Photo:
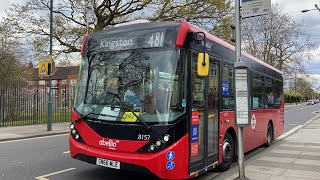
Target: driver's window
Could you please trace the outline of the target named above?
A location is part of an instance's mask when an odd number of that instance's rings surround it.
[[[203,110],[204,108],[205,102],[204,98],[205,84],[205,78],[197,75],[197,60],[196,62],[197,57],[196,54],[193,54],[194,58],[193,56],[194,62],[193,60],[193,65],[192,70],[193,68],[192,77],[192,97],[193,107],[194,111]]]

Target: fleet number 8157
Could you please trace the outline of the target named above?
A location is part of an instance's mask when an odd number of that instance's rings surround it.
[[[150,135],[148,135],[138,134],[138,140],[150,140]]]

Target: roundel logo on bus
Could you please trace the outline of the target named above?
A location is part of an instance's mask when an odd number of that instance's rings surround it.
[[[256,119],[255,114],[253,114],[251,120],[251,125],[252,129],[255,129],[256,125]]]
[[[109,149],[115,149],[117,145],[119,142],[119,140],[113,141],[112,139],[108,139],[107,142],[104,138],[98,142],[100,144],[98,145],[109,147]]]

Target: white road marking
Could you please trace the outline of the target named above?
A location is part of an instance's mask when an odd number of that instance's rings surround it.
[[[31,138],[21,139],[14,140],[4,141],[0,142],[0,144],[14,142],[24,141],[37,139],[41,139],[53,137],[66,136],[70,134],[68,133],[65,134],[54,135],[50,135],[46,136]]]
[[[67,151],[62,153],[67,154],[71,152],[69,151]]]
[[[67,169],[59,171],[44,175],[36,177],[35,178],[35,179],[40,180],[49,180],[49,179],[45,177],[47,177],[62,173],[73,170],[77,169],[75,168],[71,168]]]

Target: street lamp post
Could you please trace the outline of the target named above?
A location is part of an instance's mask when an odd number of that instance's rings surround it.
[[[292,101],[291,102],[292,92],[292,87],[291,80],[292,78],[290,76],[289,80],[289,84],[290,94],[290,105]]]
[[[49,80],[49,89],[48,106],[48,116],[47,131],[52,131],[52,76],[50,73]],[[52,43],[53,35],[52,37],[53,29],[53,0],[51,0],[50,3],[50,46],[50,62],[52,63]],[[51,63],[51,67],[52,69],[52,65]]]
[[[297,95],[296,92],[297,94],[296,89],[296,73],[295,76],[295,96],[296,106],[297,104]]]
[[[320,9],[317,4],[313,5],[315,6],[315,9],[307,9],[300,11],[303,13],[315,10],[318,10],[320,13]],[[297,98],[296,100],[296,105],[297,103]],[[295,89],[295,91],[296,91],[296,90]]]

